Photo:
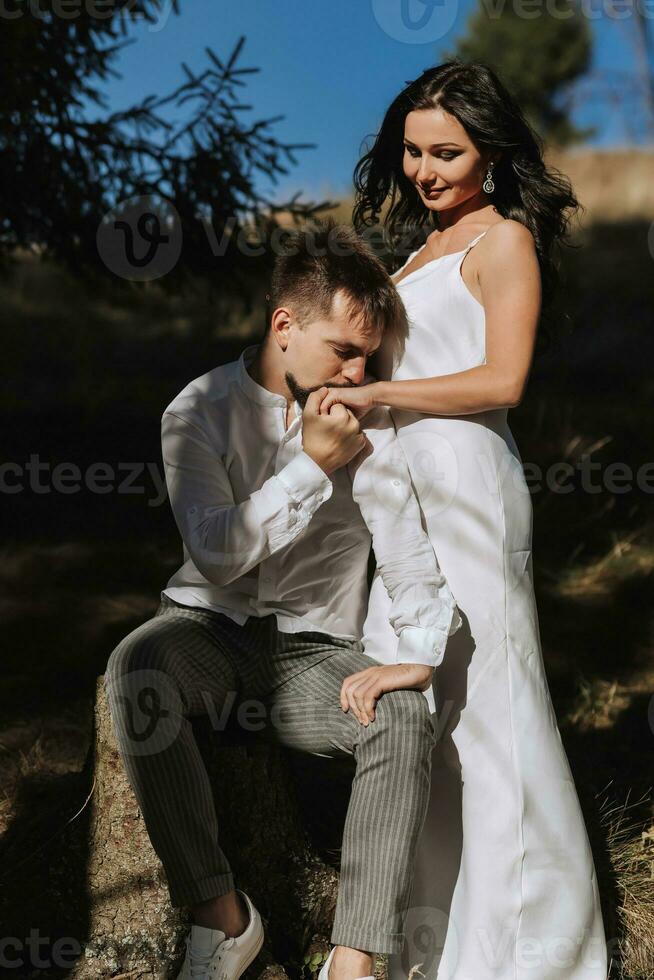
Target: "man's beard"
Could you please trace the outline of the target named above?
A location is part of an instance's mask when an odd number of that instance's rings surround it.
[[[347,383],[340,384],[336,383],[325,382],[310,388],[303,387],[297,381],[292,373],[288,371],[285,374],[285,380],[289,389],[303,410],[311,393],[323,387],[334,388],[347,388],[354,387],[354,385]]]

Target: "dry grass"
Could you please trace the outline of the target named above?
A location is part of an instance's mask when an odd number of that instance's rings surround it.
[[[553,589],[562,597],[584,602],[591,602],[614,595],[624,582],[630,582],[636,579],[647,579],[654,571],[654,547],[649,543],[639,540],[642,536],[640,532],[635,531],[628,535],[615,535],[611,548],[602,556],[589,563],[570,567],[561,574],[557,584]]]
[[[606,867],[598,866],[607,940],[610,956],[609,980],[654,980],[654,808],[650,787],[638,801],[630,802],[631,791],[620,801],[612,780],[597,798],[600,834],[604,846]],[[591,679],[581,676],[576,702],[560,720],[562,731],[572,726],[580,734],[619,732],[620,724],[638,699],[648,701],[654,685],[654,671],[650,668],[633,675],[630,683],[596,677]],[[594,764],[602,768],[603,760],[598,755]],[[647,760],[647,749],[642,756]]]
[[[574,706],[564,718],[562,723],[574,726],[581,732],[611,729],[615,724],[620,714],[629,708],[632,700],[631,693],[615,680],[609,681],[599,678],[588,679],[581,677],[578,696]]]
[[[632,818],[632,811],[642,806],[642,800],[632,804],[627,801],[618,805],[606,799],[601,813],[619,900],[616,911],[619,927],[619,937],[614,950],[611,976],[619,980],[651,980],[654,976],[654,823],[652,819],[640,820]]]

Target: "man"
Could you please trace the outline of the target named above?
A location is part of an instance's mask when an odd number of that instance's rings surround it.
[[[173,906],[191,906],[193,920],[180,977],[237,979],[257,954],[263,939],[260,915],[247,895],[235,886],[228,860],[220,848],[211,788],[188,718],[223,708],[231,695],[260,698],[264,706],[284,710],[284,722],[272,732],[285,745],[322,756],[356,753],[357,769],[343,839],[340,886],[331,939],[335,946],[322,972],[322,980],[350,980],[371,974],[373,954],[400,952],[410,893],[415,846],[426,814],[435,731],[425,696],[450,634],[462,623],[423,527],[406,466],[388,410],[376,409],[359,422],[343,405],[322,416],[318,407],[328,385],[361,385],[367,358],[379,345],[383,334],[402,327],[402,304],[383,266],[352,229],[327,223],[314,232],[293,233],[291,252],[277,257],[272,279],[272,312],[263,343],[247,348],[239,360],[214,369],[187,385],[166,409],[162,421],[162,446],[169,498],[183,542],[184,562],[168,583],[156,615],[127,636],[110,655],[106,673],[109,702],[124,762],[154,847],[165,868]],[[389,619],[399,637],[397,663],[382,665],[364,653],[360,639],[368,598],[367,565],[371,542],[392,605]],[[145,741],[134,737],[133,713],[146,689],[158,699],[159,721]]]

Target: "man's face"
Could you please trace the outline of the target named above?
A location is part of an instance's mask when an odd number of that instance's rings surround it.
[[[367,359],[379,346],[381,339],[381,329],[376,329],[372,334],[362,329],[360,315],[350,316],[347,311],[347,300],[343,291],[338,291],[334,296],[330,318],[313,320],[300,327],[289,309],[275,311],[275,318],[283,312],[288,314],[281,330],[274,331],[279,344],[284,346],[285,377],[289,390],[303,408],[311,392],[323,386],[334,387],[348,387],[360,385],[364,378]]]

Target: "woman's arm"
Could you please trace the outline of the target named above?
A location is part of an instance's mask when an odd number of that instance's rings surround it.
[[[477,278],[485,311],[486,333],[486,363],[460,372],[423,379],[378,382],[357,388],[330,389],[321,405],[321,412],[328,411],[332,403],[341,402],[353,409],[366,410],[377,405],[437,415],[463,415],[504,407],[513,407],[520,403],[527,383],[532,361],[541,302],[540,272],[533,237],[526,227],[513,220],[507,220],[489,228]]]

